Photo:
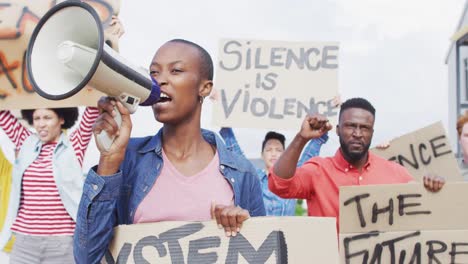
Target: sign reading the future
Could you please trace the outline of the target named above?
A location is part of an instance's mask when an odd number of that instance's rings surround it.
[[[340,188],[340,247],[341,263],[349,264],[358,263],[386,263],[390,264],[403,263],[468,263],[468,190],[468,183],[447,183],[439,192],[435,193],[425,190],[422,183],[412,184],[379,185],[371,186],[348,186]]]
[[[337,43],[311,42],[294,42],[224,39],[220,41],[216,73],[215,87],[219,90],[219,101],[213,106],[213,124],[219,126],[282,129],[298,129],[301,123],[307,114],[319,113],[328,117],[335,125],[339,109],[333,105],[333,100],[338,93],[338,59],[339,47]]]

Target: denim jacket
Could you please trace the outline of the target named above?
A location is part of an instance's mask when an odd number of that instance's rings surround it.
[[[268,187],[268,170],[257,168],[256,171],[261,184],[263,194],[263,198],[267,216],[290,216],[295,215],[296,199],[284,199],[271,192]],[[311,158],[319,155],[321,147],[328,139],[328,134],[326,133],[319,138],[310,140],[303,152],[297,165],[298,167]],[[235,136],[233,129],[228,127],[224,127],[219,132],[222,138],[223,138],[228,149],[239,155],[245,156]]]
[[[85,181],[84,191],[78,212],[78,219],[74,239],[74,255],[77,263],[99,263],[107,250],[113,236],[113,228],[118,225],[127,224],[132,224],[135,212],[142,201],[152,188],[163,167],[161,138],[163,130],[160,130],[156,136],[130,139],[126,151],[125,158],[116,174],[104,177],[97,175],[95,171],[96,167],[91,169]],[[205,140],[211,144],[216,146],[220,160],[219,169],[226,179],[232,186],[234,194],[234,204],[248,210],[251,216],[264,216],[265,212],[260,185],[254,168],[249,161],[228,151],[220,138],[210,131],[202,130],[202,134]]]
[[[70,216],[76,221],[76,217],[84,183],[84,179],[81,167],[76,156],[75,151],[72,144],[64,133],[62,133],[53,154],[53,174],[60,196],[65,208]],[[24,141],[19,152],[13,168],[11,189],[8,210],[3,229],[0,235],[0,249],[4,248],[11,236],[11,227],[18,213],[20,202],[22,178],[25,171],[36,159],[40,153],[42,145],[41,141],[34,133]]]

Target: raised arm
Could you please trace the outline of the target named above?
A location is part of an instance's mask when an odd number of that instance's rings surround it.
[[[232,128],[228,127],[222,127],[219,132],[219,133],[225,142],[225,144],[228,150],[240,155],[246,158],[239,144]]]
[[[95,107],[87,107],[84,112],[82,116],[81,121],[78,128],[70,135],[70,141],[71,141],[80,165],[82,165],[85,153],[91,139],[92,135],[92,128],[94,123],[99,115],[99,109]]]
[[[316,114],[317,115],[310,116],[310,115],[305,118],[302,124],[300,132],[296,135],[290,145],[286,149],[275,164],[273,170],[275,174],[281,178],[286,179],[293,177],[296,170],[296,167],[299,160],[299,157],[305,145],[310,139],[319,138],[324,134],[332,128],[328,121],[324,116]]]
[[[16,149],[20,149],[25,139],[31,135],[31,132],[19,122],[17,118],[8,110],[2,110],[0,113],[0,126],[6,134],[15,145]]]
[[[328,140],[328,133],[324,133],[320,138],[312,139],[309,142],[302,153],[302,154],[298,163],[297,162],[297,167],[299,167],[303,165],[306,161],[313,157],[318,156],[319,156],[322,145],[326,143]]]

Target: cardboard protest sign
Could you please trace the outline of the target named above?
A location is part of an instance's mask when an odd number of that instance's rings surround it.
[[[296,42],[249,40],[225,39],[220,41],[216,73],[215,87],[220,91],[219,101],[213,105],[213,123],[218,126],[280,129],[298,129],[306,114],[319,113],[328,117],[332,123],[336,123],[338,111],[332,101],[338,93],[338,57],[339,47],[337,43],[313,42]]]
[[[73,97],[64,100],[54,101],[45,99],[36,94],[29,81],[26,64],[26,52],[30,37],[35,27],[42,16],[55,4],[64,1],[44,0],[38,0],[34,1],[26,0],[8,0],[0,2],[0,109],[27,109],[48,107],[52,108],[57,107],[67,107],[83,105],[90,105],[95,106],[98,99],[104,94],[91,88],[84,89]],[[116,50],[118,46],[116,34],[119,30],[120,24],[110,25],[112,19],[112,15],[116,15],[120,7],[120,0],[90,0],[85,2],[93,6],[100,16],[106,33],[106,39]],[[77,21],[70,21],[70,23],[77,23]]]
[[[397,162],[404,166],[417,181],[421,181],[423,176],[429,173],[442,176],[448,181],[463,181],[458,165],[442,124],[441,122],[438,122],[397,138],[390,142],[390,147],[384,150],[373,148],[372,152],[389,160]]]
[[[349,186],[340,188],[340,255],[341,263],[468,263],[468,208],[468,183],[448,183],[437,193],[428,192],[421,183],[413,184],[379,185],[371,186]]]
[[[349,233],[366,232],[375,230],[384,231],[430,230],[437,229],[468,229],[468,183],[447,184],[437,193],[430,192],[425,189],[422,183],[410,183],[408,184],[380,185],[358,186],[349,186],[340,188],[340,214],[344,217],[340,217],[340,232],[345,233]]]
[[[244,223],[241,231],[237,236],[229,238],[225,236],[224,229],[219,229],[214,221],[200,222],[166,222],[119,226],[115,228],[115,235],[109,250],[104,258],[103,263],[121,263],[276,263],[280,264],[295,263],[325,263],[329,264],[338,263],[338,248],[336,236],[336,223],[335,218],[289,217],[256,217],[248,220]]]
[[[468,230],[422,230],[420,231],[392,232],[372,232],[361,234],[350,234],[340,235],[340,240],[343,241],[340,248],[343,249],[340,253],[341,264],[356,264],[379,263],[391,264],[402,263],[459,263],[468,263]]]

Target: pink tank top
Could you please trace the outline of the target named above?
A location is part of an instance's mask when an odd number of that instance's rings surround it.
[[[201,171],[191,176],[184,176],[176,169],[166,156],[162,151],[163,160],[164,164],[161,173],[152,188],[137,208],[134,218],[134,223],[141,223],[165,221],[206,221],[211,219],[211,205],[214,200],[216,204],[227,205],[232,205],[234,196],[232,187],[219,170],[219,159],[217,151],[210,163]]]

